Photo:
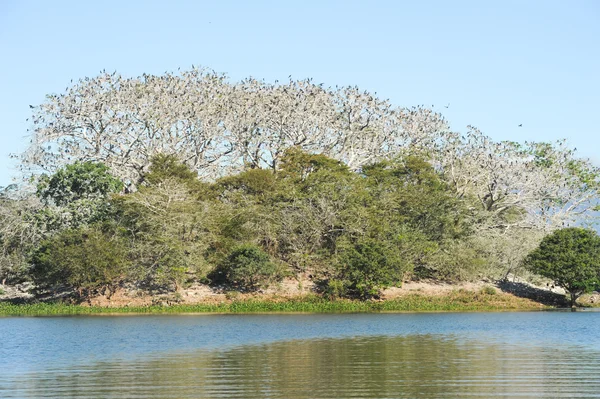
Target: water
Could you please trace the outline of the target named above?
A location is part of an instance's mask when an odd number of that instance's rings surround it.
[[[361,314],[305,315],[193,315],[0,318],[0,397],[7,398],[323,398],[600,398],[600,312],[538,312],[531,313]]]

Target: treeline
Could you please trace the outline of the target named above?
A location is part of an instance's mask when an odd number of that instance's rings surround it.
[[[271,84],[250,78],[233,84],[222,74],[196,69],[175,74],[124,78],[115,73],[82,79],[33,109],[31,145],[20,158],[24,183],[6,188],[0,198],[0,281],[10,283],[31,279],[40,287],[53,288],[64,285],[78,289],[82,296],[101,290],[109,293],[124,282],[176,290],[189,282],[225,283],[245,289],[256,289],[289,275],[310,275],[329,296],[376,296],[382,287],[421,277],[454,280],[507,277],[523,271],[523,259],[550,232],[563,227],[593,223],[597,216],[600,181],[600,168],[578,157],[565,144],[496,142],[472,127],[461,133],[452,131],[441,115],[425,108],[399,108],[357,87],[327,88],[307,80]]]
[[[450,280],[476,278],[488,273],[485,247],[480,249],[472,239],[475,220],[470,201],[457,198],[429,163],[417,156],[371,164],[354,173],[342,162],[290,148],[283,156],[279,170],[252,169],[208,183],[199,180],[197,174],[171,156],[156,156],[135,193],[121,194],[123,183],[111,175],[103,164],[90,162],[75,163],[41,179],[37,186],[36,196],[41,207],[28,209],[22,201],[4,198],[3,208],[13,209],[30,230],[39,230],[30,241],[19,241],[20,236],[3,236],[5,249],[3,277],[13,281],[30,278],[41,288],[73,287],[83,296],[102,291],[109,295],[124,282],[133,282],[149,288],[160,287],[175,290],[193,281],[230,285],[247,291],[263,287],[286,276],[311,275],[328,296],[375,297],[383,287],[402,284],[405,279],[429,277]]]

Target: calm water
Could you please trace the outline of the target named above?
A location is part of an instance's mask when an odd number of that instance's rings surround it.
[[[538,312],[534,313],[272,315],[217,315],[0,318],[0,398],[6,398],[316,398],[600,398],[600,312]]]

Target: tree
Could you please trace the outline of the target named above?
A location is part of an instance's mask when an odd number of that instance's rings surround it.
[[[598,217],[593,211],[600,193],[600,169],[587,160],[577,158],[574,151],[566,146],[563,140],[555,144],[528,142],[523,144],[507,141],[495,142],[474,127],[470,127],[467,133],[446,133],[436,144],[436,148],[430,152],[433,160],[458,197],[471,199],[481,215],[480,230],[496,229],[503,234],[513,227],[548,231]]]
[[[111,175],[107,167],[103,163],[89,162],[76,162],[59,169],[52,176],[42,175],[39,179],[36,193],[45,206],[35,215],[45,225],[48,232],[58,231],[69,228],[78,228],[101,220],[107,216],[110,211],[109,194],[120,192],[123,187],[123,183]]]
[[[362,298],[376,297],[381,289],[394,284],[401,284],[405,272],[410,271],[410,265],[402,255],[398,244],[365,238],[354,243],[344,242],[340,244],[339,275],[339,280],[346,282],[347,287],[355,294]]]
[[[525,263],[533,272],[553,280],[555,284],[563,288],[569,293],[571,306],[576,306],[576,300],[581,294],[591,291],[600,284],[600,238],[595,231],[581,228],[565,228],[554,232],[543,239],[538,248],[531,252],[525,259]]]
[[[81,297],[87,297],[98,290],[103,289],[107,290],[109,298],[120,283],[124,281],[130,265],[128,257],[127,245],[124,239],[117,234],[102,231],[96,228],[68,229],[46,240],[42,241],[31,257],[33,279],[38,286],[52,288],[59,286],[66,286],[76,289]]]
[[[112,205],[115,211],[115,220],[133,239],[129,250],[136,262],[132,272],[137,280],[155,286],[174,286],[177,291],[192,276],[203,279],[209,271],[203,255],[207,248],[214,240],[212,223],[217,213],[211,203],[197,198],[204,185],[197,178],[197,174],[171,156],[160,156],[154,157],[148,173],[142,176],[143,183],[136,192],[113,198]]]
[[[594,222],[600,191],[600,168],[581,158],[563,142],[547,143],[496,142],[472,126],[465,132],[453,132],[441,115],[423,107],[402,108],[357,87],[325,87],[308,79],[274,84],[250,78],[237,82],[228,81],[227,76],[199,68],[188,71],[126,78],[116,73],[81,79],[61,93],[49,95],[44,103],[33,108],[31,144],[22,157],[23,172],[37,179],[41,172],[56,173],[52,178],[40,177],[39,193],[46,205],[31,222],[54,232],[91,224],[103,213],[92,212],[100,191],[92,185],[89,192],[76,187],[71,172],[87,173],[85,164],[95,171],[110,172],[128,186],[127,201],[130,210],[143,210],[135,223],[153,227],[133,230],[141,253],[153,253],[146,264],[157,273],[161,264],[176,272],[176,282],[209,253],[218,253],[221,261],[236,242],[252,242],[297,269],[320,268],[329,274],[339,238],[345,237],[354,242],[364,237],[387,240],[408,228],[421,249],[413,254],[415,270],[440,275],[444,263],[452,266],[445,275],[456,278],[477,274],[482,259],[472,255],[487,247],[488,263],[508,274],[518,268],[525,253],[538,244],[541,236],[562,227]],[[1,218],[15,216],[12,205],[0,212]],[[468,256],[457,263],[453,254],[464,249]],[[462,264],[467,258],[473,261],[468,274]],[[426,266],[427,256],[437,251],[437,257]],[[168,237],[174,232],[184,238],[173,241]],[[105,171],[93,166],[98,162],[107,165]],[[10,254],[16,253],[12,245],[5,246]],[[209,227],[213,222],[223,229]]]
[[[25,172],[39,173],[40,169],[51,172],[76,160],[103,162],[124,182],[134,185],[147,170],[152,158],[158,154],[175,155],[190,168],[211,179],[238,172],[247,166],[275,169],[286,148],[297,146],[303,150],[333,156],[355,170],[364,164],[395,153],[399,147],[429,141],[438,131],[447,130],[447,124],[439,114],[424,108],[396,108],[389,102],[356,87],[326,88],[308,79],[279,84],[272,84],[251,78],[238,82],[229,82],[224,75],[200,68],[175,74],[169,73],[159,76],[145,74],[134,78],[125,78],[116,73],[103,73],[96,77],[81,79],[63,93],[49,95],[44,103],[34,109],[32,118],[34,130],[30,147],[22,157]]]
[[[228,282],[243,288],[251,289],[255,289],[261,286],[266,286],[278,277],[278,273],[277,266],[272,262],[267,254],[262,249],[255,245],[249,244],[244,244],[234,248],[225,260],[222,266],[225,276]]]
[[[111,193],[119,192],[123,187],[123,183],[111,175],[108,169],[104,164],[95,162],[88,161],[86,162],[76,162],[58,170],[55,174],[50,177],[46,175],[42,175],[37,186],[37,193],[40,198],[47,202],[52,202],[58,206],[64,206],[75,201],[86,199],[104,199]]]

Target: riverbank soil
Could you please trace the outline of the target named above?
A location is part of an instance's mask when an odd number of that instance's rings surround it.
[[[310,280],[287,279],[266,289],[251,293],[234,291],[222,286],[211,287],[207,285],[195,283],[176,292],[147,291],[130,286],[120,288],[112,296],[98,295],[81,305],[85,306],[114,307],[139,307],[155,305],[168,306],[178,304],[186,305],[201,304],[217,304],[248,300],[281,301],[300,298],[317,293],[316,285]],[[426,298],[449,297],[457,293],[483,293],[497,296],[498,302],[522,304],[521,299],[527,299],[544,306],[560,307],[565,306],[564,293],[561,289],[549,286],[536,286],[521,282],[491,282],[483,281],[475,282],[449,283],[434,281],[404,282],[401,287],[393,287],[383,290],[381,300],[399,300],[407,296],[420,296]],[[0,286],[0,301],[19,303],[29,302],[35,298],[28,292],[31,287],[28,283],[14,287],[10,286]],[[600,293],[594,293],[582,296],[578,302],[584,306],[600,306]],[[68,292],[50,294],[40,299],[52,301],[68,296]]]

